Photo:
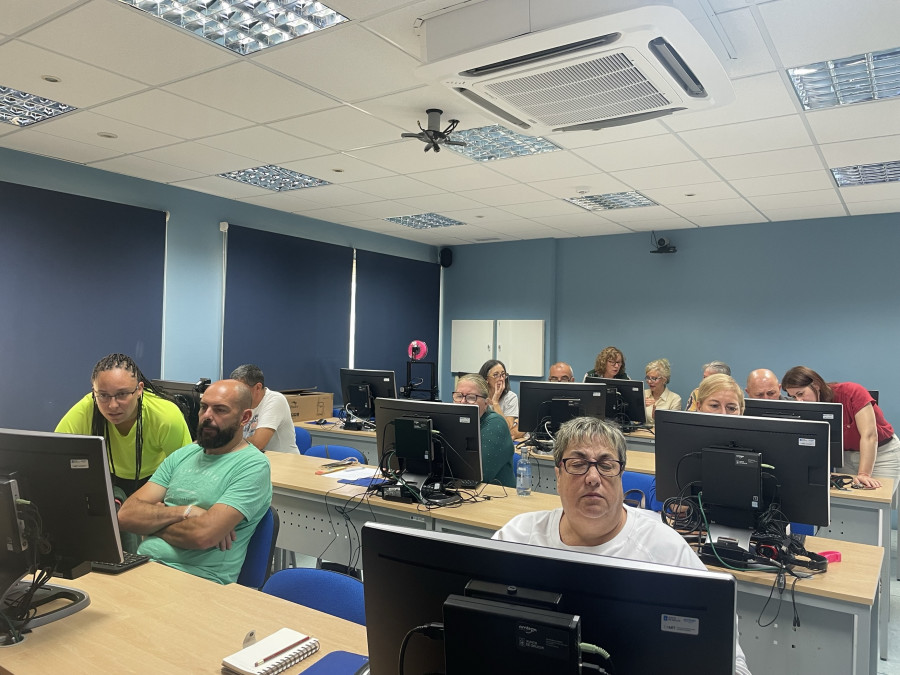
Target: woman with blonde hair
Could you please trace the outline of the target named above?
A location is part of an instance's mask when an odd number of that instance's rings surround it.
[[[744,411],[745,403],[741,387],[731,376],[721,373],[717,373],[704,378],[697,390],[697,411],[716,414],[742,415]]]
[[[597,356],[594,365],[594,369],[585,374],[585,378],[590,377],[598,377],[612,379],[621,379],[625,380],[629,379],[625,370],[625,357],[621,350],[613,346],[608,346],[601,351]]]
[[[671,391],[667,386],[671,377],[670,363],[667,359],[663,358],[649,362],[645,368],[645,381],[648,387],[645,391],[645,408],[647,424],[653,424],[656,409],[680,410],[682,405],[681,396]]]

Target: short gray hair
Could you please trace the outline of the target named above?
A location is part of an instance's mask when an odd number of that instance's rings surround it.
[[[704,374],[707,370],[711,370],[715,373],[719,373],[727,375],[731,375],[731,370],[729,365],[721,361],[713,361],[704,365],[702,371]]]
[[[230,375],[230,379],[237,380],[252,388],[258,383],[265,387],[264,375],[262,370],[256,364],[243,364],[234,369]]]
[[[657,371],[666,381],[667,385],[670,381],[671,377],[671,369],[669,361],[663,358],[650,361],[645,368],[645,373],[648,373],[653,370]]]
[[[490,391],[486,380],[478,374],[465,374],[467,375],[460,376],[457,381],[457,385],[461,382],[471,382],[479,391],[478,393],[486,398],[490,399]]]
[[[580,445],[597,444],[607,447],[615,451],[619,460],[625,463],[626,459],[626,445],[624,437],[619,428],[603,420],[591,417],[579,417],[568,421],[561,426],[555,437],[554,444],[554,462],[558,465],[568,447]]]

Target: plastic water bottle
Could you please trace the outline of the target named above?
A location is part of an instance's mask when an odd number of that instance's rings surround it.
[[[532,465],[526,448],[521,448],[521,457],[517,465],[516,478],[516,491],[518,496],[530,496],[532,488]]]

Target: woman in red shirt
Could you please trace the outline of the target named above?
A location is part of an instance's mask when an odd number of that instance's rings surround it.
[[[844,470],[851,469],[856,475],[856,481],[867,487],[880,487],[880,482],[872,477],[872,473],[897,480],[900,476],[900,443],[892,427],[885,419],[881,410],[864,386],[852,382],[826,383],[818,373],[804,366],[798,366],[789,370],[782,379],[782,387],[791,398],[800,401],[820,401],[841,403],[843,407],[843,426]]]

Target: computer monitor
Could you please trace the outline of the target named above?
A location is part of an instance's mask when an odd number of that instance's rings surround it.
[[[374,415],[374,400],[380,398],[397,398],[395,372],[391,370],[380,370],[340,368],[340,375],[341,388],[345,410],[351,415],[366,421]]]
[[[646,425],[646,418],[645,399],[643,383],[639,381],[594,377],[585,377],[586,382],[604,383],[607,387],[606,418],[626,428]]]
[[[722,415],[683,411],[657,410],[656,414],[655,439],[656,481],[657,498],[661,500],[683,496],[700,495],[710,528],[710,538],[714,543],[719,535],[715,530],[727,529],[728,536],[740,541],[744,550],[749,548],[750,535],[758,523],[758,517],[774,504],[788,521],[826,527],[830,521],[830,472],[829,425],[825,422]]]
[[[601,383],[578,383],[535,381],[524,381],[520,383],[519,398],[519,430],[530,433],[539,439],[546,439],[552,437],[562,424],[575,417],[587,416],[604,419],[608,394],[606,385]]]
[[[153,387],[172,398],[182,411],[192,439],[196,438],[201,396],[212,381],[208,378],[202,378],[195,383],[155,379],[150,381]]]
[[[87,595],[80,591],[45,585],[28,602],[33,584],[28,580],[19,581],[27,574],[43,571],[58,577],[75,578],[90,571],[92,560],[122,561],[122,552],[104,438],[99,437],[0,429],[0,534],[4,535],[0,549],[0,609],[18,628],[39,626],[75,612],[90,603]],[[25,621],[23,605],[37,606],[56,600],[58,596],[73,603],[46,613]],[[0,620],[0,634],[6,633],[8,624]]]
[[[379,465],[388,475],[400,476],[404,482],[420,488],[429,485],[435,499],[440,499],[440,493],[448,493],[458,481],[466,481],[470,484],[482,482],[479,409],[477,405],[435,402],[409,399],[392,399],[380,398],[375,401],[376,437]]]
[[[830,465],[832,469],[843,466],[843,417],[842,404],[838,403],[756,399],[745,399],[745,416],[776,418],[828,422],[830,429]]]
[[[409,642],[404,661],[407,673],[443,672],[449,675],[460,672],[590,672],[573,670],[562,661],[544,661],[539,652],[561,634],[547,630],[530,634],[535,644],[517,638],[532,626],[518,624],[520,605],[506,606],[517,598],[539,601],[552,597],[551,613],[580,616],[581,640],[601,647],[609,653],[617,673],[666,673],[677,675],[699,672],[734,673],[736,582],[731,575],[582,553],[367,522],[362,531],[362,551],[365,574],[365,600],[369,662],[372,675],[387,675],[398,672],[398,657],[405,634],[420,625],[445,621],[445,642],[415,635]],[[497,603],[512,620],[496,619],[481,627],[471,623],[449,625],[442,606],[450,595],[466,596],[466,586],[482,595],[499,585],[503,602]],[[469,669],[453,671],[451,664],[467,661]],[[585,662],[602,663],[599,656],[584,655]],[[558,655],[566,645],[561,640],[553,651]],[[467,645],[457,650],[458,637]]]

